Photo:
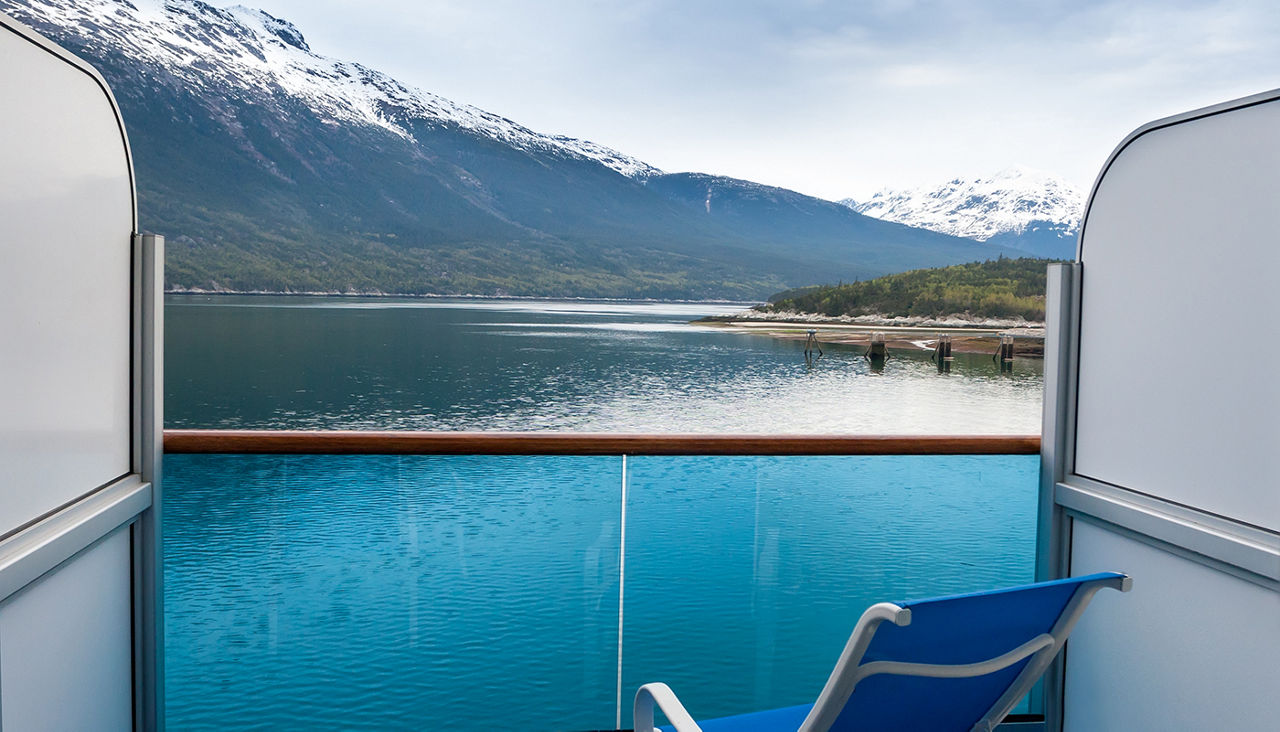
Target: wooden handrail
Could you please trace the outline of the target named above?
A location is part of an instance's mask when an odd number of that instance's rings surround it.
[[[572,455],[889,455],[1039,454],[1040,436],[932,436],[653,434],[529,432],[294,431],[229,430],[165,430],[164,451],[171,454],[371,454]]]

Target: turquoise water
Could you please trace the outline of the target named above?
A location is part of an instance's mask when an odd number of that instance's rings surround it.
[[[619,577],[622,459],[614,457],[496,457],[180,456],[166,457],[166,705],[170,729],[612,729],[616,714],[619,590],[624,585],[621,659],[624,726],[629,726],[630,697],[639,684],[660,679],[672,685],[696,717],[813,701],[860,612],[871,603],[1029,582],[1033,571],[1036,456],[865,457],[635,457],[628,460],[625,583]]]

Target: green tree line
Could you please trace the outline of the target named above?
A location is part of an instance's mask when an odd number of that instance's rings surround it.
[[[796,312],[834,316],[868,315],[942,317],[954,314],[965,314],[975,317],[1007,318],[1020,316],[1028,320],[1041,321],[1044,317],[1047,259],[1001,257],[997,259],[932,269],[921,269],[848,284],[826,285],[787,291],[777,294],[759,309],[769,312]]]

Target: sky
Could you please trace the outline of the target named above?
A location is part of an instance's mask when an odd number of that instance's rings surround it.
[[[880,188],[912,187],[991,174],[1016,164],[1057,174],[1087,191],[1107,157],[1126,134],[1147,121],[1280,86],[1280,2],[1243,0],[1226,2],[914,0],[739,0],[732,2],[687,0],[239,0],[295,23],[316,53],[363,63],[427,91],[506,116],[537,131],[585,138],[618,149],[670,172],[697,171],[744,178],[830,199],[865,198]]]

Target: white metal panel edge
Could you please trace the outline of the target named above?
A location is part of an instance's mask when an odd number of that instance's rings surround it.
[[[137,476],[128,476],[24,530],[0,543],[0,602],[18,592],[81,551],[140,515],[151,504],[151,484],[142,482]]]
[[[1280,539],[1263,530],[1241,525],[1235,522],[1106,484],[1071,475],[1071,483],[1058,483],[1054,494],[1056,503],[1071,512],[1094,518],[1123,529],[1150,543],[1159,543],[1185,551],[1187,557],[1275,590],[1280,590]]]
[[[1068,407],[1073,402],[1077,353],[1072,335],[1076,330],[1080,279],[1078,262],[1048,265],[1046,299],[1046,321],[1047,329],[1044,360],[1044,393],[1037,530],[1035,580],[1045,581],[1069,576],[1069,551],[1070,519],[1056,502],[1055,487],[1070,469],[1074,430],[1073,413]],[[1056,656],[1045,673],[1043,685],[1032,690],[1032,705],[1044,714],[1046,730],[1060,730],[1062,726],[1065,652]]]
[[[163,579],[162,552],[163,482],[162,478],[163,430],[163,337],[164,237],[148,234],[134,237],[135,262],[134,279],[134,384],[135,434],[134,471],[151,487],[149,507],[141,515],[134,528],[134,578],[135,730],[159,730],[164,728]]]

